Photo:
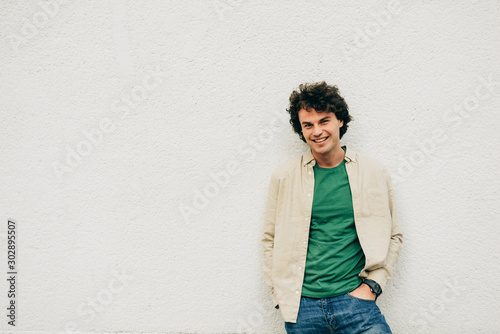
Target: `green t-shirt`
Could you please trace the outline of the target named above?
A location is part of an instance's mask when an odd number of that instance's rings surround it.
[[[326,298],[338,296],[353,290],[361,284],[362,279],[358,276],[365,264],[365,257],[358,239],[354,221],[354,215],[350,188],[344,160],[340,165],[333,168],[325,168],[314,166],[315,185],[308,246],[304,280],[302,290],[302,296],[314,298]]]

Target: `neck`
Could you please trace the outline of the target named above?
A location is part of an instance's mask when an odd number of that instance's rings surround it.
[[[345,151],[341,148],[340,144],[333,152],[329,152],[328,154],[324,155],[318,154],[314,152],[312,152],[313,156],[315,158],[317,166],[324,168],[332,168],[337,166],[343,161],[345,156]]]

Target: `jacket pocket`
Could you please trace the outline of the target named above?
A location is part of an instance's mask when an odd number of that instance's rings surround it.
[[[376,187],[366,188],[366,196],[368,203],[369,211],[371,215],[380,216],[386,216],[389,214],[388,195],[384,190]]]

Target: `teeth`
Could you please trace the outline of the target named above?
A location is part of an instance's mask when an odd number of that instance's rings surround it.
[[[313,140],[313,141],[318,143],[321,142],[325,141],[327,138],[322,138],[324,139],[317,140]]]

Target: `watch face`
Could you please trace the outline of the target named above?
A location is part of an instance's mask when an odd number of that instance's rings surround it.
[[[377,296],[381,294],[382,292],[381,286],[377,283],[369,280],[365,280],[365,283],[370,286],[371,289],[373,293],[375,293]]]

